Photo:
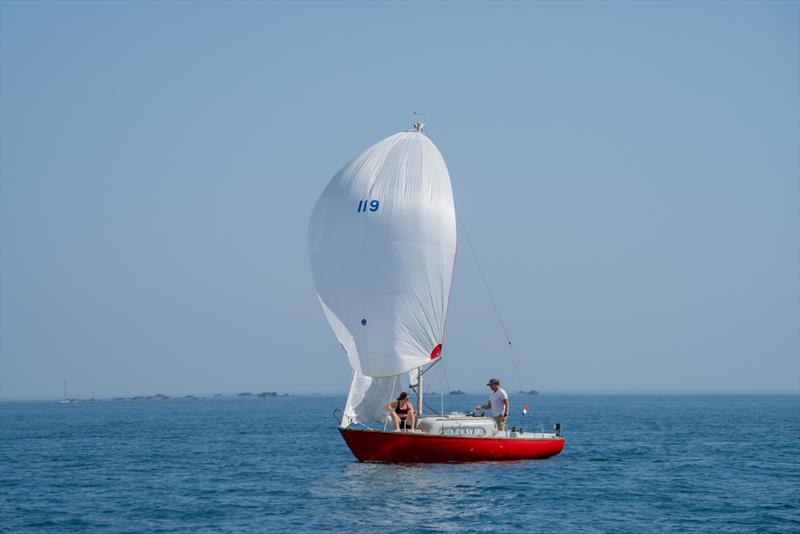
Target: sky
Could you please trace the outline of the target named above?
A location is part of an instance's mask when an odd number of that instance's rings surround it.
[[[311,211],[325,184],[344,163],[378,140],[409,127],[412,112],[420,112],[450,169],[456,203],[520,360],[518,372],[462,231],[441,367],[431,388],[483,392],[487,377],[498,376],[510,390],[534,387],[542,392],[800,392],[800,2],[632,2],[500,3],[12,2],[0,2],[0,396],[11,399],[58,398],[68,378],[70,397],[258,391],[343,393],[352,372],[319,307],[307,259],[307,227]]]

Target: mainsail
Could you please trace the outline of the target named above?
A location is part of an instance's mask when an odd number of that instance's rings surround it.
[[[456,252],[456,223],[450,178],[444,160],[433,142],[419,130],[394,134],[372,146],[344,166],[330,181],[313,210],[309,230],[310,262],[319,298],[327,319],[355,372],[350,397],[361,395],[363,405],[372,393],[385,392],[396,377],[434,361],[440,354]],[[358,405],[348,401],[348,409]]]

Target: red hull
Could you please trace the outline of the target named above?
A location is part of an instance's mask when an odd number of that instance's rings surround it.
[[[388,432],[340,428],[343,438],[352,452],[360,462],[414,463],[419,462],[448,463],[483,461],[502,461],[546,458],[559,454],[565,445],[562,437],[548,439],[467,437],[431,435],[420,433]]]

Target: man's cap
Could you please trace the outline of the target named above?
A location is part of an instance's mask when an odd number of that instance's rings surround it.
[[[500,383],[499,379],[495,378],[491,378],[487,384],[486,385],[488,386],[493,384],[500,385]]]

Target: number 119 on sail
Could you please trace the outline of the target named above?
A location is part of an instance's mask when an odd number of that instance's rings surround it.
[[[358,205],[357,212],[358,213],[370,211],[371,212],[376,212],[379,208],[380,204],[378,200],[370,200],[372,201],[365,200],[361,200]]]

